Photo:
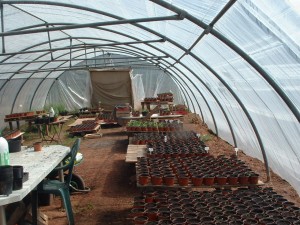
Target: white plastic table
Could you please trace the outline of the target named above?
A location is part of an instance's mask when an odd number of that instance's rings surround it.
[[[8,204],[20,201],[28,194],[49,174],[63,159],[70,151],[70,147],[59,145],[50,145],[48,146],[44,146],[40,152],[34,152],[33,148],[24,148],[23,146],[21,152],[11,153],[10,156],[10,165],[22,165],[24,168],[24,172],[29,172],[29,179],[23,183],[23,189],[14,191],[8,196],[0,196],[0,225],[6,225],[5,208],[4,206]]]

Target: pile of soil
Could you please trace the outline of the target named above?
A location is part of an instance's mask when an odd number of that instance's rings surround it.
[[[136,187],[135,166],[132,164],[125,163],[125,158],[128,142],[128,138],[123,127],[111,127],[100,130],[103,134],[102,138],[92,139],[83,139],[81,143],[80,151],[83,155],[84,159],[82,163],[75,167],[75,173],[79,175],[83,178],[86,187],[90,188],[90,191],[72,193],[71,199],[75,216],[76,225],[106,225],[110,224],[121,225],[133,224],[127,218],[132,206],[134,196],[140,195],[141,189]],[[210,153],[214,155],[219,155],[221,154],[229,156],[233,153],[233,147],[226,142],[211,133],[208,129],[195,114],[190,114],[184,117],[184,127],[188,130],[193,130],[203,135],[210,134],[210,139],[206,141],[206,145],[210,147]],[[271,172],[271,182],[264,185],[272,187],[277,193],[282,195],[289,200],[300,206],[300,198],[294,189],[284,180],[275,174]],[[48,225],[64,225],[68,224],[65,212],[61,208],[61,200],[56,196],[50,206],[45,206],[41,207],[41,211],[47,215],[49,220]],[[251,169],[260,174],[260,179],[266,182],[265,169],[263,163],[258,160],[243,154],[239,154],[239,158],[246,162]]]

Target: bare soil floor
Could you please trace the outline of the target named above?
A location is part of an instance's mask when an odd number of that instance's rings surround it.
[[[84,161],[79,165],[75,167],[75,173],[79,175],[83,178],[85,185],[91,189],[89,192],[72,194],[71,198],[75,215],[76,225],[122,225],[133,224],[127,218],[132,206],[133,201],[133,197],[138,195],[141,190],[136,186],[134,165],[125,163],[125,157],[128,143],[128,139],[123,127],[102,128],[103,137],[95,139],[82,139],[80,151],[84,156]],[[68,224],[65,212],[61,208],[60,198],[56,197],[51,205],[41,207],[41,211],[49,217],[48,225],[64,225]],[[264,186],[273,187],[276,192],[284,196],[289,200],[300,206],[300,198],[294,189],[285,181],[272,172],[272,181]],[[211,154],[218,155],[220,154],[229,155],[233,153],[233,147],[216,136],[212,136],[205,144],[210,147]],[[193,130],[203,135],[209,133],[207,127],[201,124],[197,118],[193,115],[185,116],[185,128]],[[247,163],[252,169],[260,174],[262,181],[266,181],[265,171],[263,163],[244,154],[239,154],[239,157]]]

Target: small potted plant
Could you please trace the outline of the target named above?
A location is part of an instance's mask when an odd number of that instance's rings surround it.
[[[148,109],[144,109],[142,112],[143,117],[144,116],[147,116],[148,112],[149,112]]]
[[[54,116],[54,122],[57,122],[58,120],[58,116],[57,112]]]

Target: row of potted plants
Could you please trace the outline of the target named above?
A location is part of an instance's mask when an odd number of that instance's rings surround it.
[[[245,224],[253,225],[258,224],[262,225],[269,224],[292,224],[296,225],[300,224],[300,208],[296,206],[269,188],[257,188],[249,189],[239,188],[233,191],[229,190],[217,190],[210,192],[206,191],[200,192],[196,191],[178,190],[163,190],[157,191],[149,190],[142,193],[134,198],[133,207],[129,215],[134,224],[187,224],[191,225],[200,224],[210,225],[219,224],[230,224],[228,225]]]
[[[172,158],[150,157],[152,158],[139,157],[136,166],[139,185],[161,185],[172,186],[176,184],[180,186],[186,186],[190,185],[199,186],[203,185],[208,186],[218,185],[222,186],[227,185],[236,185],[240,186],[257,185],[258,181],[259,175],[255,173],[241,161],[235,158],[220,157],[216,158],[208,154],[207,155],[188,157]]]
[[[132,120],[127,123],[126,128],[127,131],[134,131],[138,132],[142,131],[153,132],[166,132],[182,130],[183,126],[182,127],[182,123],[174,122],[162,122],[146,121]]]
[[[155,157],[155,156],[167,158],[172,157],[179,157],[192,156],[203,155],[207,154],[207,150],[204,148],[206,147],[205,143],[200,140],[201,139],[194,138],[190,140],[180,140],[172,139],[168,140],[168,135],[166,139],[155,142],[153,142],[147,143],[147,157]],[[151,151],[148,150],[151,149]]]
[[[164,142],[172,144],[177,144],[180,142],[193,142],[198,143],[199,139],[193,132],[185,131],[168,132],[162,131],[164,132],[157,133],[153,132],[139,133],[134,133],[132,139],[132,144],[141,145],[145,145],[146,143],[150,144]]]
[[[95,114],[80,114],[79,117],[80,119],[85,118],[95,118],[96,117]]]
[[[14,118],[27,117],[31,117],[35,115],[35,112],[31,111],[33,112],[28,112],[16,113],[5,115],[5,118],[8,119]]]
[[[162,101],[173,102],[173,94],[168,92],[169,93],[163,93],[157,94],[157,97],[146,97],[144,98],[144,102],[153,102]]]
[[[173,102],[173,93],[169,92],[165,92],[167,93],[161,93],[157,94],[157,96],[158,100],[163,101]]]

